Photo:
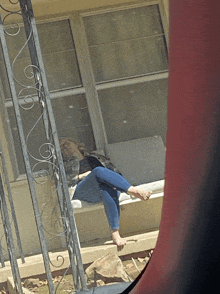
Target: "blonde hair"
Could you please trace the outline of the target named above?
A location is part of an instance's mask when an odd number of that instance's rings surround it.
[[[85,147],[85,145],[84,143],[76,142],[73,138],[69,137],[70,138],[65,137],[61,137],[59,141],[63,158],[66,160],[72,157],[74,152],[72,152],[72,150],[71,145],[74,144],[83,156],[89,155],[89,153]]]

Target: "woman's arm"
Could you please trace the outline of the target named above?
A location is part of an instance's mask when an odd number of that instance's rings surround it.
[[[78,179],[81,180],[85,177],[91,173],[91,171],[87,171],[87,172],[80,174],[79,173]]]

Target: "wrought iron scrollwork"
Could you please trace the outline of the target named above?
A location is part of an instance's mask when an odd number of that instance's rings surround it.
[[[4,19],[2,21],[4,25],[5,23],[10,16],[17,15],[21,15],[21,9],[19,7],[19,1],[14,2],[10,0],[9,0],[9,4],[17,6],[14,8],[17,10],[11,10],[7,9],[2,5],[0,3],[0,10],[2,9],[3,13],[4,11],[6,15],[2,18]],[[14,36],[18,34],[19,34],[20,30],[20,25],[18,23],[11,21],[9,25],[9,28],[13,31],[14,31],[13,33],[8,31],[5,27],[4,29],[5,33],[10,36]]]
[[[50,98],[38,36],[32,6],[30,0],[20,0],[16,2],[9,0],[12,5],[20,4],[20,9],[12,11],[0,6],[6,14],[2,21],[0,17],[0,35],[2,43],[4,57],[6,64],[12,96],[13,105],[16,113],[17,123],[26,170],[28,180],[36,219],[48,283],[50,294],[55,294],[58,288],[54,289],[49,263],[57,268],[63,266],[64,262],[64,257],[60,255],[57,256],[57,261],[61,261],[58,265],[54,265],[50,259],[48,251],[48,247],[53,239],[57,238],[65,237],[67,248],[69,255],[70,267],[72,268],[74,285],[77,291],[80,287],[86,291],[86,285],[80,251],[80,246],[69,194],[59,143],[53,112],[51,105]],[[14,22],[9,26],[9,31],[5,27],[5,22],[11,15],[22,16],[26,35],[26,40],[12,61],[10,61],[5,34],[12,38],[18,37],[21,32],[21,28],[19,24]],[[31,63],[22,69],[23,75],[27,81],[26,85],[19,77],[14,75],[14,68],[19,57],[27,46],[29,49],[29,55]],[[38,154],[32,154],[32,150],[29,147],[31,136],[35,130],[39,128],[40,122],[43,122],[43,125],[46,141],[38,147]],[[40,114],[25,137],[21,117],[21,109],[24,115],[35,107],[40,107]],[[47,201],[40,209],[38,202],[35,184],[47,185],[49,190],[49,185],[54,187],[53,193],[50,192],[53,201]],[[54,222],[53,231],[51,231],[51,226],[47,228],[43,221],[49,217]],[[41,165],[47,165],[47,168],[41,168]],[[15,85],[20,89],[17,90]]]

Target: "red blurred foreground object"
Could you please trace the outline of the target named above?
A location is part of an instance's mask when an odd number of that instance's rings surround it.
[[[147,293],[169,293],[219,293],[220,253],[220,0],[170,0],[170,28],[169,61],[170,72],[169,79],[167,145],[164,199],[159,237],[152,258],[142,275],[124,293],[138,294]]]

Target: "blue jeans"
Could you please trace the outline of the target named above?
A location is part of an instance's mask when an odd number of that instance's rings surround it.
[[[120,211],[119,200],[120,192],[127,192],[127,191],[131,185],[126,179],[119,174],[106,168],[102,167],[97,167],[91,171],[91,173],[78,184],[76,190],[80,187],[85,184],[87,179],[92,175],[94,176],[99,184],[101,191],[102,199],[104,206],[105,211],[111,230],[119,230],[119,223]]]

